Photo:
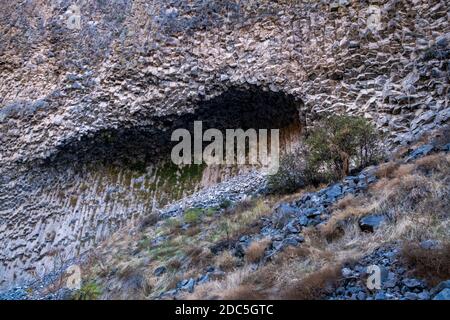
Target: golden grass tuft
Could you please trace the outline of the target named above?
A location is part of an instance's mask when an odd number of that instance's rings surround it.
[[[252,263],[256,263],[260,261],[264,256],[265,251],[271,241],[268,239],[263,239],[261,240],[252,242],[246,250],[245,253],[245,258],[247,262]]]
[[[440,153],[434,154],[429,156],[418,159],[415,163],[417,170],[426,174],[437,171],[445,172],[449,173],[450,169],[450,154]]]
[[[384,178],[390,178],[392,177],[394,172],[396,171],[399,166],[399,164],[393,161],[392,161],[385,163],[381,164],[375,174],[379,179]]]
[[[255,286],[251,285],[242,284],[234,288],[228,289],[224,295],[223,294],[223,299],[228,300],[260,300],[267,299],[266,295],[259,291]]]
[[[239,261],[237,257],[234,256],[230,250],[225,250],[219,254],[216,258],[215,261],[215,265],[219,267],[221,270],[226,271],[232,271],[237,265]]]
[[[426,279],[428,284],[434,287],[442,281],[450,279],[450,243],[444,244],[441,248],[431,249],[425,249],[416,244],[406,243],[403,248],[401,254],[403,261],[412,269],[415,276],[422,279]]]
[[[337,266],[331,267],[331,266],[322,269],[311,274],[300,280],[296,281],[281,292],[281,299],[298,300],[313,300],[320,299],[324,295],[331,292],[336,287],[341,275],[341,267]]]
[[[227,250],[215,256],[209,248],[227,237],[234,240],[244,233],[256,234],[261,226],[260,218],[272,214],[274,204],[289,198],[265,197],[244,203],[224,217],[201,222],[197,229],[181,230],[179,220],[171,219],[157,228],[145,228],[145,240],[164,234],[169,236],[166,242],[155,248],[139,251],[139,258],[133,254],[134,249],[143,238],[142,233],[132,234],[126,229],[111,236],[107,245],[98,249],[101,255],[83,274],[96,280],[102,287],[111,289],[102,293],[102,298],[156,298],[161,292],[175,288],[177,282],[188,277],[196,277],[205,265],[215,265],[227,273],[196,287],[195,292],[176,298],[201,299],[318,299],[328,292],[340,278],[340,266],[350,258],[358,259],[384,244],[399,241],[406,243],[415,243],[425,239],[436,239],[444,243],[450,243],[450,155],[434,154],[407,164],[392,161],[381,166],[377,173],[379,181],[371,185],[367,191],[356,196],[348,196],[342,199],[331,208],[331,217],[327,222],[316,227],[303,228],[302,233],[306,240],[300,247],[289,247],[255,270],[253,263],[260,261],[268,244],[262,240],[251,244],[246,253],[245,263]],[[417,277],[424,277],[431,283],[436,283],[442,279],[448,278],[449,250],[426,251],[414,246],[405,249],[403,256],[404,262],[412,266]],[[372,233],[361,232],[357,221],[367,214],[384,214],[388,221]],[[170,270],[158,278],[153,275],[153,270],[159,265],[166,265]],[[218,227],[225,221],[227,222],[227,232]],[[113,275],[112,268],[119,270]],[[135,279],[139,285],[133,286]]]

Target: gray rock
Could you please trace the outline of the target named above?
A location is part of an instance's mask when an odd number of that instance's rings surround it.
[[[374,232],[385,220],[385,217],[382,215],[372,215],[361,218],[359,221],[359,225],[362,231]]]
[[[406,292],[405,295],[405,299],[410,300],[416,300],[418,299],[418,295],[416,293],[410,292]]]
[[[437,293],[447,288],[450,289],[450,280],[447,280],[440,283],[430,291],[431,295],[435,295]]]
[[[180,290],[184,290],[190,292],[191,294],[194,290],[195,284],[195,280],[193,278],[189,278],[191,279],[185,280],[183,281],[181,287],[180,285]]]
[[[273,215],[274,220],[273,220],[276,227],[280,228],[286,224],[289,220],[295,217],[296,217],[299,212],[299,209],[287,203],[281,203],[275,210],[274,217]]]
[[[209,277],[208,274],[205,274],[201,276],[197,279],[197,284],[202,284],[208,281],[209,281]]]
[[[422,291],[424,292],[420,292],[417,296],[418,296],[418,299],[423,300],[428,300],[430,299],[430,295],[428,291]]]
[[[444,34],[445,35],[440,36],[437,38],[436,39],[436,44],[440,47],[445,48],[448,44],[448,40],[447,38],[448,36]]]
[[[166,272],[167,270],[165,266],[159,266],[161,267],[157,267],[154,271],[154,275],[156,276],[160,276]]]
[[[325,194],[329,199],[334,200],[342,195],[342,188],[340,184],[336,184],[326,190]]]
[[[309,219],[305,216],[301,215],[303,216],[300,216],[298,220],[300,225],[303,226],[307,226],[308,224]]]
[[[434,146],[430,144],[426,144],[419,147],[410,153],[406,160],[407,162],[413,160],[417,159],[419,157],[427,155],[434,149]]]
[[[377,294],[376,292],[375,299],[376,300],[386,300],[387,298],[384,292],[378,292]]]
[[[251,238],[247,235],[243,235],[245,236],[241,236],[239,239],[240,243],[241,242],[247,243],[250,239]]]
[[[413,278],[406,278],[408,279],[404,279],[402,282],[405,286],[411,289],[418,288],[423,288],[423,284],[420,280]]]
[[[321,211],[316,208],[309,208],[307,209],[306,209],[302,212],[305,216],[309,218],[317,216],[321,214]]]
[[[434,240],[425,240],[420,243],[421,248],[426,249],[433,249],[439,246],[439,242]]]
[[[382,284],[384,288],[394,288],[396,285],[397,281],[394,277],[394,279],[389,279],[389,278],[384,282]]]
[[[295,246],[296,246],[301,243],[305,241],[304,240],[303,236],[299,236],[297,235],[295,236],[291,236],[287,238],[283,241],[283,245],[286,246],[290,246],[288,245]]]
[[[433,300],[450,300],[450,290],[448,287],[440,292],[435,296],[434,296]]]
[[[357,299],[360,300],[365,300],[367,296],[364,292],[360,291],[357,295]]]
[[[285,231],[289,233],[298,233],[299,231],[293,224],[294,221],[292,221],[288,223],[283,229],[283,231]]]
[[[343,268],[341,271],[343,277],[345,278],[349,278],[353,276],[353,271],[351,269],[347,268]]]
[[[444,151],[450,151],[450,143],[447,144],[441,147],[441,150]]]
[[[345,292],[345,288],[341,287],[338,287],[336,290],[336,294],[339,295],[343,295]]]

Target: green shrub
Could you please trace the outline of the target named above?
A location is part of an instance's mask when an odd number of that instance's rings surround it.
[[[205,214],[206,216],[210,217],[214,215],[219,209],[220,208],[214,207],[210,207],[206,209]]]
[[[220,203],[219,206],[222,209],[227,209],[233,205],[232,201],[226,198],[223,198]]]
[[[171,217],[171,218],[166,219],[164,223],[164,227],[167,228],[167,232],[170,233],[171,233],[177,230],[181,227],[182,223],[181,219],[175,217]]]
[[[73,294],[73,299],[76,300],[94,300],[98,299],[101,294],[101,291],[99,287],[95,282],[91,281],[82,285],[82,287]]]
[[[308,166],[306,150],[298,149],[295,152],[283,155],[280,160],[278,172],[268,177],[267,186],[269,193],[280,194],[291,193],[302,187],[311,183],[313,174]]]
[[[363,168],[378,161],[381,155],[381,146],[380,135],[372,124],[366,119],[360,117],[344,116],[331,116],[320,121],[311,132],[307,138],[306,143],[309,151],[307,160],[311,167],[316,168],[318,173],[322,174],[321,179],[330,180],[342,178],[349,174],[351,168]]]
[[[279,169],[277,173],[268,177],[268,192],[283,194],[293,192],[302,187],[312,184],[326,183],[347,176],[352,168],[357,169],[376,163],[382,155],[380,135],[369,121],[361,117],[341,116],[330,116],[319,121],[305,140],[305,146],[296,150],[295,152],[283,155],[280,160]]]
[[[200,208],[189,208],[191,209],[187,209],[184,213],[184,221],[187,223],[197,223],[200,219],[203,213],[203,210]]]

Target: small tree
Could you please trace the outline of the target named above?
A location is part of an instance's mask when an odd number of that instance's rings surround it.
[[[306,145],[291,153],[286,154],[281,157],[279,169],[277,173],[268,177],[268,192],[273,193],[290,193],[304,186],[341,179],[349,174],[351,168],[363,168],[376,162],[381,156],[381,145],[380,135],[369,121],[361,117],[341,116],[330,116],[319,121],[306,139]]]
[[[325,173],[328,179],[342,178],[349,174],[350,168],[352,164],[360,168],[364,167],[376,161],[380,154],[380,145],[378,135],[374,127],[368,120],[359,117],[345,116],[331,116],[320,121],[310,134],[306,140],[309,151],[309,161],[311,165],[317,167]]]

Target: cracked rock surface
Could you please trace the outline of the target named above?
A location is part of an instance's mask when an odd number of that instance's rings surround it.
[[[313,125],[317,114],[324,112],[361,115],[373,120],[388,136],[391,145],[407,144],[428,131],[447,123],[450,116],[448,83],[449,79],[450,35],[448,4],[444,0],[416,1],[385,0],[376,2],[381,11],[379,27],[370,27],[371,14],[367,2],[351,1],[294,2],[287,4],[269,1],[163,1],[124,1],[118,2],[89,1],[80,6],[81,29],[67,28],[69,1],[49,2],[5,2],[1,4],[0,31],[0,229],[0,287],[7,287],[49,271],[53,266],[54,249],[59,248],[66,260],[83,253],[115,230],[133,221],[153,206],[142,192],[146,180],[123,169],[113,170],[108,166],[75,166],[78,155],[94,156],[97,149],[91,149],[89,143],[97,147],[111,142],[111,135],[126,136],[125,144],[135,141],[133,132],[145,133],[155,142],[179,119],[199,112],[201,106],[234,90],[279,93],[291,97],[298,105],[302,121],[308,126]]]

